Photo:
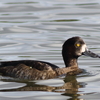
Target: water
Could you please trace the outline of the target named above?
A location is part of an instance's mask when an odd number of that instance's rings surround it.
[[[87,44],[89,49],[94,52],[100,54],[100,0],[85,0],[83,1],[77,0],[30,0],[32,1],[26,0],[22,0],[18,1],[14,0],[0,0],[0,60],[2,61],[17,60],[21,60],[30,59],[47,61],[55,64],[61,67],[65,66],[62,59],[61,52],[61,47],[64,41],[69,38],[74,36],[78,36],[82,37]],[[99,100],[100,98],[100,89],[99,91],[100,85],[100,59],[96,59],[83,56],[79,58],[79,67],[86,70],[86,72],[75,77],[75,76],[66,77],[62,76],[58,78],[46,80],[30,81],[17,80],[9,77],[0,76],[0,98],[3,100],[59,100]]]

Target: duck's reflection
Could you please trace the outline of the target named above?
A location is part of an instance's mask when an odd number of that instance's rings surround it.
[[[66,76],[66,78],[64,80],[65,84],[62,86],[65,86],[65,90],[62,95],[69,96],[72,98],[68,100],[80,100],[78,98],[79,94],[77,93],[79,88],[81,88],[85,86],[86,85],[78,82],[77,81],[75,76]]]
[[[0,91],[47,91],[54,92],[65,93],[65,95],[72,94],[76,94],[77,93],[79,88],[84,87],[84,83],[82,86],[82,84],[77,82],[76,77],[77,76],[67,76],[63,79],[65,80],[61,80],[65,82],[64,83],[62,86],[54,86],[40,85],[35,84],[35,82],[21,81],[20,82],[28,84],[24,87],[23,87],[16,89],[2,90]],[[8,81],[8,80],[1,80],[4,81]],[[12,80],[9,80],[9,82],[10,81]]]

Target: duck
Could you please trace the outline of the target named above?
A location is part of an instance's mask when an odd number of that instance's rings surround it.
[[[83,72],[83,70],[78,67],[78,65],[77,61],[79,57],[83,55],[88,56],[95,58],[100,58],[100,56],[99,55],[92,52],[87,48],[87,46],[81,37],[75,36],[76,37],[72,37],[66,40],[62,46],[62,57],[64,61],[65,67],[61,68],[57,66],[54,64],[48,62],[35,60],[25,60],[9,61],[1,61],[0,64],[0,72],[2,75],[11,77],[19,79],[32,80],[41,80],[55,78],[65,74],[68,75],[76,75]]]

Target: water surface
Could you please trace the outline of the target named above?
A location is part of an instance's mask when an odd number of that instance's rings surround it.
[[[48,61],[57,65],[60,67],[64,67],[65,66],[62,59],[61,52],[63,42],[67,39],[74,36],[79,36],[83,38],[87,44],[89,49],[94,52],[100,54],[100,0],[86,0],[82,1],[78,0],[75,1],[71,0],[30,0],[32,1],[26,0],[19,1],[13,0],[0,0],[0,61],[19,60],[24,60],[28,59]],[[93,99],[98,100],[100,99],[100,89],[99,91],[100,85],[100,59],[96,59],[83,56],[79,58],[78,64],[79,62],[79,67],[86,70],[86,72],[77,76],[62,76],[58,78],[45,80],[31,81],[16,80],[16,79],[8,77],[0,76],[0,98],[3,100],[23,100],[21,99],[28,100],[83,100],[89,100]]]

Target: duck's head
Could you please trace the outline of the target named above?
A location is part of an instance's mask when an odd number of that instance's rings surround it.
[[[74,65],[76,62],[78,57],[80,57],[82,55],[88,56],[96,58],[100,58],[100,56],[88,50],[88,49],[84,41],[79,37],[71,37],[73,38],[69,38],[68,41],[67,39],[63,45],[62,50],[62,54],[66,67],[68,67]]]

